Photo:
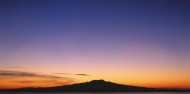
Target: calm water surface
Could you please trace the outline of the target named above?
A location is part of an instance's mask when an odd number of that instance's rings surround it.
[[[10,93],[12,92],[6,93],[8,92],[3,93],[5,92],[0,92],[0,94],[190,94],[190,92],[142,92],[138,93],[140,92],[136,93],[132,92],[120,93],[39,93],[25,92],[26,93],[20,92],[22,93],[18,92],[16,92]]]

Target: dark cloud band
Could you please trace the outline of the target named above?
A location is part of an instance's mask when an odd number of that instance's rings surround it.
[[[14,71],[10,71],[0,70],[0,76],[5,76],[18,77],[34,77],[45,78],[58,79],[62,79],[63,77],[49,75],[35,74],[37,73],[26,72]]]

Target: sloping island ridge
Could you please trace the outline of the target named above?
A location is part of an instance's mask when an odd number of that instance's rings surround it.
[[[93,81],[81,83],[69,85],[61,86],[52,87],[44,88],[24,88],[16,89],[2,90],[0,91],[7,92],[190,92],[190,89],[167,89],[151,88],[141,87],[137,86],[125,85],[115,83],[107,81],[101,80],[91,80]]]

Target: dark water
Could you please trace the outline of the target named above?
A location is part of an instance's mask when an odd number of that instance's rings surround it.
[[[0,92],[0,94],[190,94],[190,92],[139,92],[141,93],[137,92],[139,93],[133,92],[119,93],[39,93],[25,92],[26,93],[20,92],[13,92],[15,93],[8,92],[10,93],[4,92]]]

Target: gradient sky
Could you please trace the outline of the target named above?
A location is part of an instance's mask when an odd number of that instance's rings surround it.
[[[141,86],[152,87],[188,88],[190,88],[190,0],[0,0],[0,83],[0,88],[33,87],[41,87],[61,85],[83,82],[95,79],[103,79],[117,83]]]

